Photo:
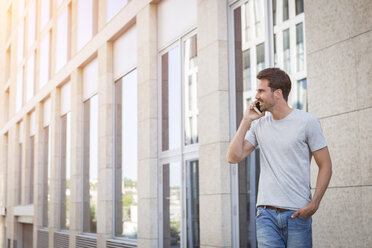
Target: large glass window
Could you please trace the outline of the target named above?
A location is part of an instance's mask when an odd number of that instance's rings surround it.
[[[66,63],[70,57],[70,40],[71,28],[71,8],[69,4],[63,11],[61,15],[58,18],[57,24],[57,28],[56,51],[56,71],[58,72]]]
[[[49,65],[50,59],[49,61],[50,51],[50,31],[48,34],[43,37],[41,42],[40,45],[40,64],[39,68],[40,72],[39,77],[39,87],[40,89],[48,82],[49,78]]]
[[[26,171],[26,179],[25,177],[26,185],[26,191],[25,189],[26,195],[26,204],[32,204],[33,202],[34,190],[34,168],[35,146],[35,116],[35,112],[33,112],[29,115],[30,121],[30,135],[28,139],[28,150],[27,154]]]
[[[35,41],[36,25],[36,0],[30,4],[27,21],[28,27],[28,48],[31,48]]]
[[[51,0],[41,0],[41,11],[40,16],[41,14],[40,23],[40,30],[42,31],[46,25],[49,21],[50,20],[51,6]]]
[[[11,46],[9,46],[6,52],[5,63],[5,81],[8,81],[10,79],[11,69]]]
[[[121,9],[122,8],[128,3],[128,0],[107,0],[106,3],[106,20],[107,22],[111,20]]]
[[[138,167],[137,163],[138,159],[137,145],[138,141],[137,124],[137,71],[135,70],[126,75],[115,83],[115,159],[115,236],[136,239],[137,237],[137,221],[138,195],[137,191],[138,179],[137,175]]]
[[[23,104],[23,68],[20,68],[17,75],[16,88],[16,112],[18,112],[21,108]]]
[[[17,65],[18,65],[22,62],[23,58],[24,50],[24,23],[21,23],[18,28],[18,35],[17,52]]]
[[[86,45],[87,42],[97,33],[98,23],[98,0],[85,0],[83,1],[78,1],[78,7],[77,34],[77,50],[79,50]]]
[[[61,157],[60,166],[61,164],[60,173],[60,188],[61,192],[60,197],[61,195],[60,202],[60,229],[69,229],[70,225],[70,195],[71,189],[70,185],[71,173],[70,152],[71,128],[71,116],[70,112],[63,115],[60,120],[61,134],[60,133],[61,138],[60,142],[61,146]]]
[[[26,86],[27,84],[26,91],[26,102],[30,100],[33,97],[34,93],[35,66],[35,52],[32,52],[30,56],[27,61],[27,81]]]
[[[160,205],[160,209],[162,218],[160,229],[162,237],[159,241],[159,246],[164,247],[200,247],[199,222],[199,198],[198,155],[198,131],[197,126],[198,116],[197,93],[197,36],[194,34],[181,40],[160,56],[161,68],[161,129],[162,143],[161,147],[160,164],[159,162],[162,177],[160,190],[162,198]]]
[[[22,196],[23,192],[22,188],[24,185],[24,183],[22,179],[22,175],[23,169],[22,170],[23,146],[23,122],[19,122],[17,126],[18,127],[17,152],[17,159],[18,179],[18,186],[19,188],[18,193],[18,197],[17,202],[19,205],[22,204]]]
[[[234,131],[238,128],[246,108],[250,102],[254,99],[258,82],[256,76],[259,71],[267,67],[280,67],[288,73],[292,81],[292,89],[288,103],[292,107],[306,110],[306,61],[305,54],[303,0],[272,0],[272,9],[273,27],[268,28],[269,18],[264,10],[264,0],[239,1],[231,5],[233,32],[232,40],[234,64],[234,80],[230,83],[234,84],[235,92],[233,92],[235,101],[233,118],[236,125]],[[249,157],[237,165],[238,172],[233,177],[233,182],[237,187],[236,195],[233,199],[233,206],[238,206],[239,212],[234,218],[239,234],[234,242],[240,247],[256,247],[256,235],[255,225],[256,203],[260,166],[260,153],[257,148]],[[273,50],[268,49],[268,39],[273,39]],[[262,21],[256,21],[259,19],[257,13],[262,13]],[[262,33],[253,31],[262,29]]]
[[[50,217],[50,203],[51,197],[50,192],[51,172],[49,156],[50,158],[50,146],[49,148],[50,140],[50,131],[49,126],[47,126],[43,128],[42,135],[42,163],[43,181],[42,192],[43,190],[42,207],[42,214],[43,212],[42,221],[42,226],[44,227],[48,227],[48,225]]]
[[[83,148],[84,152],[83,159],[84,163],[83,172],[83,203],[84,207],[83,214],[83,231],[89,233],[97,233],[97,216],[98,174],[98,95],[95,95],[90,98],[84,102],[84,146]]]
[[[41,157],[42,164],[42,214],[43,212],[42,219],[42,227],[48,227],[50,217],[51,195],[51,161],[50,163],[51,153],[50,151],[51,147],[51,130],[49,126],[50,122],[51,110],[51,100],[49,99],[44,101],[43,108],[43,119],[42,142],[42,159]]]

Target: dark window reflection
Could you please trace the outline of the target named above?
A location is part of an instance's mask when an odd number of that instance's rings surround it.
[[[200,247],[200,236],[199,229],[200,231],[199,212],[199,179],[198,160],[194,161],[187,161],[186,165],[187,167],[186,191],[187,195],[187,248],[193,248]]]
[[[285,21],[289,19],[289,11],[288,0],[283,0],[283,21]]]
[[[303,0],[296,0],[296,15],[297,15],[304,12],[304,4]]]

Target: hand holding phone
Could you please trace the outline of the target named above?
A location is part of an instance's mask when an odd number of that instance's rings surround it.
[[[258,101],[254,104],[256,105],[252,108],[256,111],[257,114],[261,115],[262,113],[262,111],[261,111],[259,102]]]

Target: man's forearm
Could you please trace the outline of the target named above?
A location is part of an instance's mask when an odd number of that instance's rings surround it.
[[[332,167],[330,161],[325,164],[321,166],[319,166],[319,170],[317,180],[315,191],[313,196],[312,203],[314,203],[316,207],[317,208],[318,208],[321,200],[329,184],[331,178],[332,172]]]

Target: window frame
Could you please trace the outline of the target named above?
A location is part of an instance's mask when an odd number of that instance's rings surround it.
[[[180,75],[181,90],[179,99],[181,102],[181,112],[179,117],[181,118],[180,141],[180,147],[175,149],[163,151],[162,150],[162,91],[158,90],[158,164],[158,215],[159,219],[158,228],[159,237],[158,242],[159,247],[163,247],[164,234],[163,229],[164,224],[163,221],[163,191],[164,187],[163,182],[163,166],[175,162],[179,162],[181,167],[181,190],[180,194],[181,198],[181,209],[182,213],[181,218],[180,247],[186,247],[187,243],[187,212],[186,189],[187,163],[191,161],[199,160],[199,142],[185,146],[185,83],[184,79],[185,75],[184,66],[185,53],[184,42],[193,36],[198,34],[195,27],[175,40],[168,46],[158,51],[158,89],[163,89],[162,88],[162,56],[178,46],[180,54]]]

